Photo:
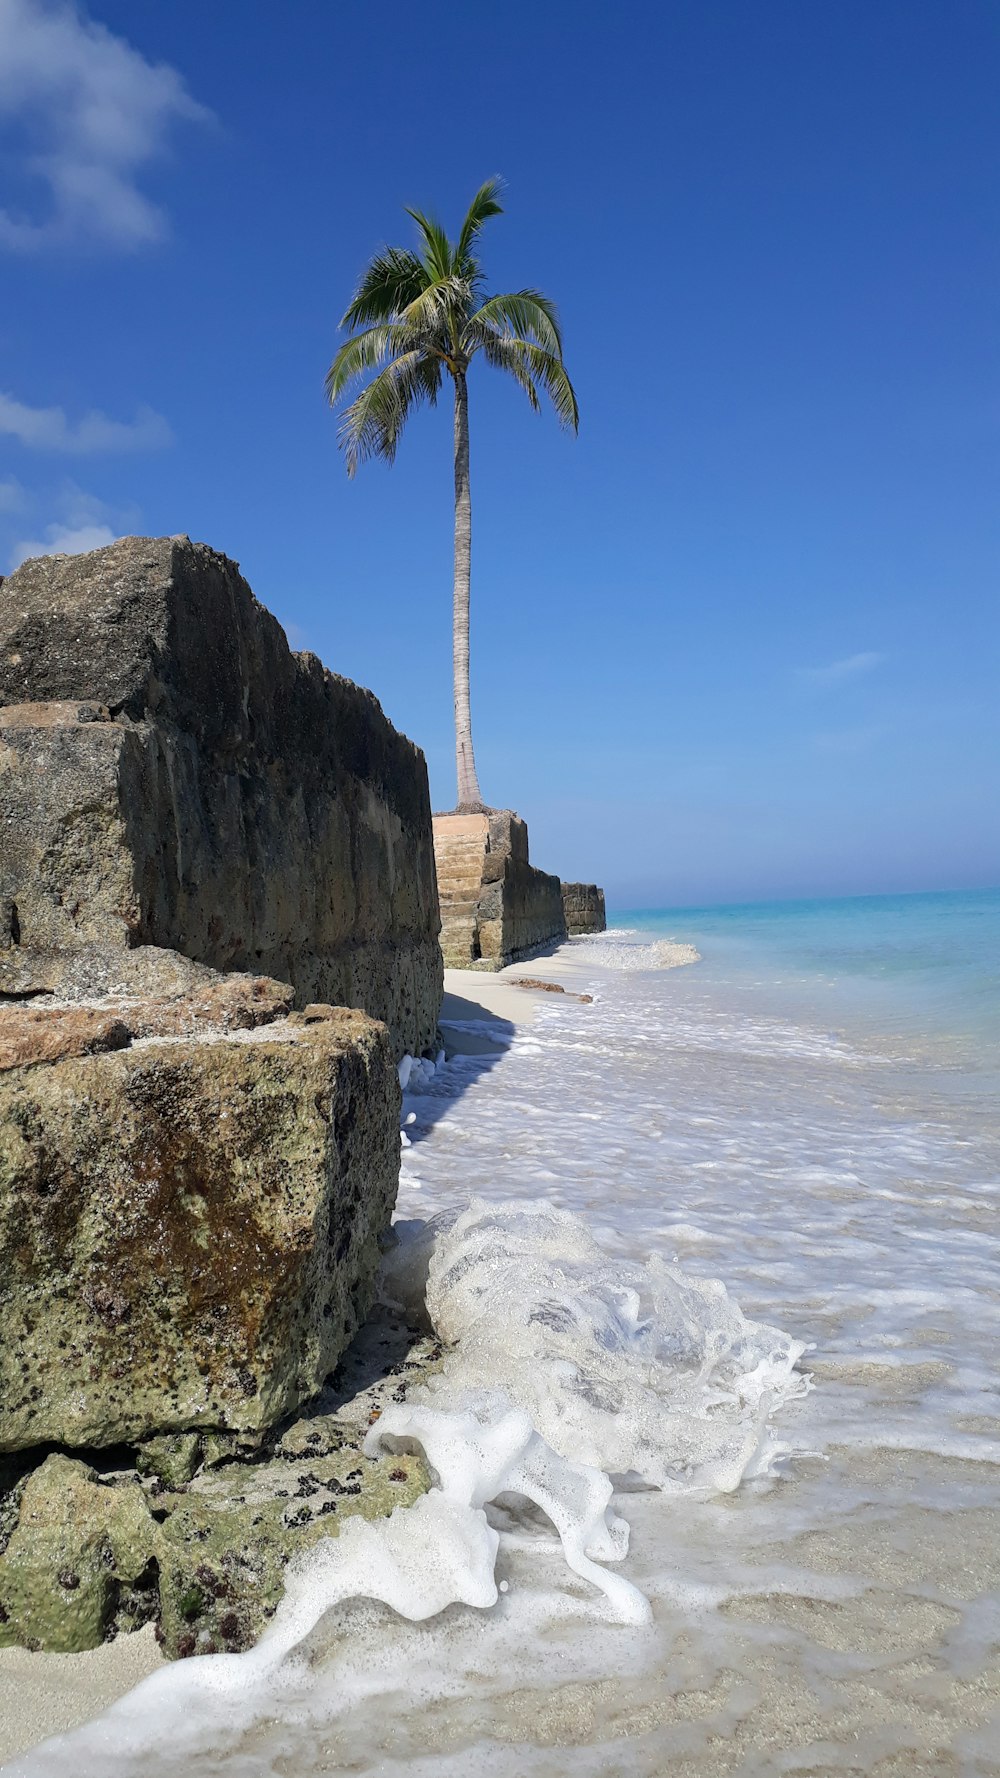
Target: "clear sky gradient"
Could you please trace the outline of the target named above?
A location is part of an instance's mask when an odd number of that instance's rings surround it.
[[[473,487],[473,715],[483,794],[529,819],[534,861],[567,876],[601,879],[618,906],[984,885],[998,882],[998,231],[1000,12],[991,0],[660,0],[659,4],[366,5],[299,0],[93,0],[92,10],[0,0],[0,573],[28,550],[87,546],[124,532],[187,533],[233,555],[294,642],[376,691],[390,717],[427,751],[435,807],[452,803],[450,411],[416,415],[395,464],[346,477],[321,385],[358,272],[380,244],[410,239],[404,203],[435,210],[453,232],[477,184],[496,171],[507,178],[507,214],[487,227],[483,248],[495,288],[535,284],[558,300],[583,423],[575,441],[480,362],[470,378]]]

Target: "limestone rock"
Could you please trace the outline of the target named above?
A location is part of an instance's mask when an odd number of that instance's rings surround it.
[[[429,1486],[429,1473],[421,1456],[405,1455],[369,1460],[349,1445],[332,1454],[294,1461],[278,1459],[259,1465],[231,1464],[202,1476],[178,1499],[158,1498],[157,1506],[165,1512],[160,1548],[160,1639],[168,1657],[247,1649],[256,1641],[276,1607],[284,1590],[284,1571],[290,1558],[338,1531],[343,1518],[357,1514],[372,1519],[413,1503]]]
[[[90,946],[40,952],[19,944],[0,953],[0,1014],[6,1024],[17,1000],[35,1010],[44,1011],[82,1003],[127,1017],[131,1037],[191,1033],[206,1025],[225,1030],[253,1029],[290,1011],[295,1001],[291,985],[264,976],[236,973],[225,975],[174,952],[150,945],[119,952]]]
[[[204,1428],[258,1433],[319,1388],[370,1306],[381,1235],[388,1224],[397,1186],[399,1086],[386,1028],[355,1011],[326,1009],[248,1030],[146,1038],[126,1048],[8,1069],[0,1078],[0,1451],[43,1443],[98,1447]]]
[[[606,914],[604,890],[594,884],[562,882],[561,892],[567,932],[571,935],[601,932],[606,931]]]
[[[59,1652],[77,1652],[98,1646],[113,1628],[136,1629],[157,1614],[159,1600],[155,1559],[159,1536],[140,1487],[135,1482],[115,1487],[100,1484],[92,1468],[55,1453],[26,1479],[20,1492],[17,1520],[0,1560],[0,1646],[16,1644]]]
[[[433,1046],[441,991],[438,908],[425,762],[420,751],[392,728],[372,694],[327,671],[314,655],[291,653],[279,623],[257,602],[233,562],[188,538],[128,538],[86,555],[45,557],[24,563],[0,588],[0,901],[0,993],[24,992],[20,950],[41,954],[89,947],[122,954],[140,945],[167,948],[223,971],[258,972],[292,984],[298,1000],[360,1006],[390,1024],[397,1052],[420,1053]]]
[[[447,966],[496,970],[544,946],[567,937],[559,880],[529,864],[527,826],[513,811],[493,811],[484,813],[435,815],[433,819],[434,843],[442,919],[441,946]]]
[[[132,1034],[123,1019],[114,1012],[90,1007],[74,1007],[54,1011],[48,1008],[21,1006],[0,1011],[0,1072],[38,1062],[51,1062],[70,1056],[76,1057],[127,1047],[132,1039]]]
[[[152,1477],[159,1486],[174,1489],[181,1488],[192,1479],[201,1462],[204,1441],[197,1432],[160,1436],[140,1445],[137,1455],[137,1467],[140,1475]]]

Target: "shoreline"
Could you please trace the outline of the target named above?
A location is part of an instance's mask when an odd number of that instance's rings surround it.
[[[989,1315],[970,1317],[968,1299],[996,1277],[985,1147],[965,1156],[982,1134],[965,1109],[946,1130],[933,1074],[918,1084],[893,1056],[868,1055],[782,1013],[780,982],[751,1004],[683,971],[666,991],[613,948],[602,965],[597,945],[534,958],[497,973],[447,970],[441,1024],[452,1075],[414,1083],[397,1215],[422,1219],[481,1195],[502,1211],[534,1197],[580,1214],[609,1255],[658,1255],[696,1280],[718,1280],[744,1312],[809,1343],[814,1388],[785,1404],[775,1425],[777,1465],[711,1497],[625,1492],[619,1506],[634,1531],[628,1574],[654,1603],[654,1629],[632,1672],[605,1679],[607,1714],[587,1715],[587,1645],[608,1674],[598,1614],[577,1630],[579,1703],[565,1718],[567,1760],[585,1778],[627,1750],[637,1778],[653,1778],[683,1755],[694,1778],[730,1778],[737,1769],[830,1746],[853,1749],[858,1773],[876,1771],[890,1743],[909,1778],[936,1778],[962,1743],[980,1754],[969,1771],[993,1772],[985,1753],[1000,1693],[989,1653],[988,1596],[999,1583],[1000,1429],[988,1356]],[[123,1670],[135,1636],[79,1657],[0,1652],[0,1717],[22,1670],[29,1679],[20,1747],[100,1711],[150,1669]],[[476,1655],[467,1768],[488,1747],[502,1778],[514,1770],[499,1753],[513,1712],[529,1744],[543,1746],[558,1684],[536,1676],[503,1605],[491,1614],[489,1675]],[[317,1686],[330,1701],[323,1731],[370,1771],[387,1752],[378,1726],[362,1715],[342,1732],[341,1668],[317,1665]],[[443,1696],[462,1697],[462,1651],[430,1622],[421,1632],[421,1660],[438,1664]],[[507,1556],[512,1599],[532,1593],[532,1556]],[[301,1778],[327,1769],[306,1734],[298,1749]],[[398,1732],[405,1737],[421,1703],[408,1698],[403,1661]],[[719,1689],[714,1677],[721,1661],[737,1689]],[[520,984],[524,979],[563,986],[565,994]],[[935,1705],[920,1675],[934,1667]],[[888,1070],[899,1091],[883,1095]],[[391,1632],[407,1647],[405,1622]]]
[[[29,1650],[18,1646],[0,1648],[0,1765],[6,1764],[49,1737],[72,1730],[97,1717],[157,1669],[170,1665],[159,1649],[151,1625],[81,1653],[63,1654]],[[501,1055],[509,1035],[532,1024],[539,1005],[549,997],[544,991],[517,988],[515,970],[496,973],[447,969],[440,1021],[448,1059],[456,1055]],[[543,973],[557,974],[555,959],[545,958]],[[532,966],[525,965],[521,973],[530,973]]]

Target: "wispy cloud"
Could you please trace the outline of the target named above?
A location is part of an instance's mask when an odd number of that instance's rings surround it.
[[[22,540],[13,547],[10,559],[11,572],[29,558],[58,554],[80,554],[114,542],[119,533],[106,524],[83,525],[74,527],[55,523],[46,528],[44,538]]]
[[[0,481],[0,513],[15,513],[21,511],[25,504],[25,496],[23,488],[15,479],[11,478]]]
[[[854,654],[824,666],[798,669],[798,677],[806,683],[818,686],[834,686],[860,678],[882,665],[886,658],[882,653],[868,651]]]
[[[180,74],[167,64],[153,64],[107,28],[86,18],[72,0],[0,0],[0,117],[21,126],[20,172],[29,199],[46,192],[34,214],[0,208],[0,245],[22,253],[65,242],[103,243],[129,250],[161,239],[168,230],[164,211],[142,193],[137,182],[142,168],[164,150],[174,123],[206,121],[212,114],[190,95]]]
[[[147,406],[141,406],[132,421],[115,420],[98,410],[91,410],[74,423],[70,421],[62,407],[32,407],[0,392],[0,433],[17,438],[22,445],[33,449],[82,455],[153,450],[171,444],[173,435],[166,419]]]
[[[56,501],[57,515],[37,536],[18,540],[11,549],[9,563],[10,572],[29,558],[59,553],[78,554],[104,546],[124,534],[123,525],[134,525],[137,517],[135,513],[116,512],[104,502],[68,482]]]

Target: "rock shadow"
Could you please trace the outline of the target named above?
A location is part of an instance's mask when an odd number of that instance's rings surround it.
[[[517,1028],[512,1021],[461,995],[446,992],[443,999],[439,1023],[447,1063],[428,1079],[403,1092],[403,1119],[413,1114],[414,1122],[403,1126],[409,1142],[416,1145],[480,1077],[494,1068],[502,1061],[516,1034]]]

